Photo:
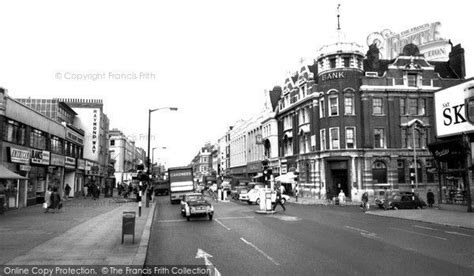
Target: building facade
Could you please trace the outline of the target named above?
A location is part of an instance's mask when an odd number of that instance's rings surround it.
[[[416,181],[418,192],[436,185],[436,177],[431,156],[426,145],[435,139],[433,128],[433,92],[463,80],[464,62],[458,62],[463,52],[459,47],[453,47],[450,62],[428,62],[413,44],[406,45],[400,56],[393,60],[380,60],[376,44],[371,46],[365,59],[361,46],[354,43],[338,42],[322,47],[313,65],[301,68],[299,72],[286,80],[277,116],[279,124],[280,150],[282,171],[293,170],[299,171],[299,182],[303,194],[324,198],[332,198],[342,191],[352,200],[359,201],[363,190],[372,195],[380,195],[390,190],[410,190],[412,186],[409,180],[409,166],[416,166],[418,178]]]

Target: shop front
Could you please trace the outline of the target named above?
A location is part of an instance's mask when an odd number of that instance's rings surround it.
[[[251,182],[251,181],[247,174],[247,166],[238,166],[240,167],[236,167],[230,168],[230,173],[234,179],[238,180],[240,184]]]
[[[47,180],[48,186],[50,186],[53,188],[57,187],[60,192],[60,194],[62,194],[63,188],[64,168],[65,164],[65,157],[57,154],[51,153],[51,158],[50,165],[48,168],[47,176]]]
[[[74,197],[75,195],[74,187],[76,186],[76,159],[72,157],[66,156],[65,155],[64,175],[64,186],[65,188],[68,184],[70,188],[69,194],[65,195],[66,196],[70,197]]]
[[[252,162],[247,164],[247,173],[249,178],[254,180],[262,180],[263,178],[262,170],[263,170],[262,162],[260,161],[256,161],[258,162]],[[261,182],[263,181],[259,181]]]
[[[50,163],[50,152],[42,150],[32,150],[31,164],[31,168],[28,174],[29,181],[28,184],[28,200],[27,204],[30,205],[39,204],[44,202],[44,194],[47,189],[46,185],[47,181],[47,169]]]
[[[31,152],[27,148],[11,147],[6,147],[10,163],[5,163],[1,166],[0,177],[0,193],[2,193],[0,201],[3,203],[2,210],[6,210],[14,208],[27,207],[27,178],[26,176],[31,156]]]

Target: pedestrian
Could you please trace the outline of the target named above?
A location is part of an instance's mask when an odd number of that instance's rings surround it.
[[[342,191],[344,190],[340,190],[340,193],[338,195],[339,203],[340,205],[344,205],[345,203],[345,197],[346,197],[344,192]]]
[[[67,183],[65,187],[65,193],[64,197],[66,200],[70,197],[69,196],[71,189],[70,185]]]
[[[54,187],[51,196],[51,207],[55,213],[57,208],[57,210],[61,209],[62,206],[61,197],[59,194],[58,189],[57,187]]]
[[[427,193],[427,199],[428,207],[432,208],[435,200],[434,198],[434,194],[431,190],[430,188]]]
[[[83,188],[83,194],[84,200],[88,195],[88,186],[86,183]]]
[[[44,213],[49,213],[49,209],[51,208],[51,200],[52,190],[50,186],[48,186],[47,191],[45,193],[44,201],[44,206],[45,210]]]
[[[362,206],[361,206],[364,211],[364,212],[368,210],[369,208],[369,204],[368,202],[369,198],[368,193],[366,190],[362,195],[361,199],[362,203]]]
[[[276,191],[277,195],[276,193],[276,201],[273,207],[273,211],[275,211],[278,204],[283,208],[283,211],[286,211],[286,209],[284,205],[281,201],[282,195],[281,190],[283,189],[277,188]]]

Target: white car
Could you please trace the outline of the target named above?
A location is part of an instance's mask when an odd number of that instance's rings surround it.
[[[246,195],[248,204],[254,204],[254,203],[258,205],[260,204],[260,194],[263,193],[267,192],[267,191],[272,193],[272,202],[273,204],[276,200],[276,192],[271,190],[270,188],[254,188],[249,191]],[[283,194],[281,196],[281,200],[282,204],[285,204],[291,198],[287,195]]]

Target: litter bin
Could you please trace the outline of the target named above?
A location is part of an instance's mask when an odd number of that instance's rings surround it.
[[[134,244],[135,224],[136,212],[134,211],[125,211],[123,212],[122,229],[122,245],[124,241],[124,235],[133,235],[133,239],[132,241]]]

